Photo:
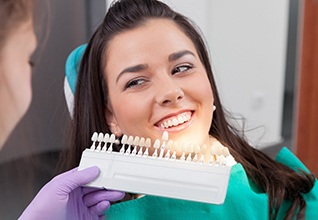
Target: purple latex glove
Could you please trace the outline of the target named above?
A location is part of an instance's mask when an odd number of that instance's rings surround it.
[[[55,177],[42,188],[20,217],[21,220],[30,219],[34,220],[39,219],[44,219],[48,220],[55,219],[61,220],[66,219],[100,219],[104,217],[104,212],[110,208],[110,202],[118,201],[124,197],[124,192],[112,191],[104,189],[85,187],[80,187],[95,179],[99,174],[100,172],[98,167],[92,167],[79,171],[76,168],[61,174]]]

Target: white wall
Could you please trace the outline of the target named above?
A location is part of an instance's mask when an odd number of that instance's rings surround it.
[[[281,136],[283,101],[284,79],[287,40],[288,14],[288,0],[282,0],[255,1],[242,0],[238,1],[234,0],[202,0],[198,1],[192,0],[163,0],[176,10],[191,18],[201,29],[209,45],[214,74],[217,82],[220,95],[226,108],[235,114],[244,116],[247,120],[247,129],[259,128],[255,130],[247,132],[247,136],[250,142],[261,147],[276,143],[281,141]]]

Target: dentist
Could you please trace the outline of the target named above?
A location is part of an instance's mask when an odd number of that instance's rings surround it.
[[[30,58],[37,46],[37,40],[34,32],[33,17],[34,0],[0,0],[0,101],[1,105],[0,110],[0,149],[2,148],[8,137],[16,125],[25,114],[31,102],[32,96],[31,82],[32,72],[32,62],[30,62]],[[22,214],[19,219],[99,219],[104,217],[104,213],[110,206],[110,202],[122,199],[124,193],[115,191],[111,191],[104,189],[98,189],[81,187],[98,177],[100,170],[96,167],[92,167],[78,172],[76,168],[59,175],[54,178],[42,188],[33,200]]]

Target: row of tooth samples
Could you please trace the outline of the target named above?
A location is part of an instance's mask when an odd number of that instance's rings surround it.
[[[93,143],[90,148],[91,150],[105,152],[113,152],[113,143],[117,144],[121,143],[121,148],[119,152],[121,154],[138,156],[169,159],[176,160],[177,158],[177,151],[182,152],[182,156],[178,159],[182,161],[204,163],[206,160],[209,164],[226,165],[232,165],[236,163],[234,159],[230,154],[229,150],[218,142],[210,147],[210,152],[208,160],[205,159],[208,148],[206,144],[202,146],[190,144],[180,144],[176,141],[168,140],[168,132],[164,131],[161,140],[156,139],[153,145],[151,143],[151,139],[142,137],[134,136],[136,137],[131,136],[123,135],[121,141],[117,140],[114,134],[109,135],[107,132],[106,134],[94,132],[91,139]],[[148,150],[152,145],[154,150],[151,156]]]
[[[106,134],[94,132],[91,138],[92,143],[93,142],[90,148],[92,150],[106,152],[112,152],[113,150],[113,144],[119,141],[117,140],[114,134],[109,135],[107,132]],[[98,143],[97,145],[96,147],[96,143]],[[108,145],[109,143],[109,147]]]

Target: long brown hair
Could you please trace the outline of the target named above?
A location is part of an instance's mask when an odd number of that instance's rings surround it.
[[[207,50],[204,41],[200,35],[200,31],[189,19],[174,11],[165,4],[155,0],[121,0],[114,3],[110,8],[103,22],[98,28],[88,43],[87,48],[83,56],[78,75],[76,90],[75,94],[74,113],[72,123],[72,131],[70,141],[70,152],[65,156],[61,158],[65,169],[69,169],[78,165],[82,151],[90,145],[90,136],[95,131],[107,133],[111,132],[106,122],[104,109],[108,99],[108,93],[106,85],[106,80],[103,76],[105,60],[105,54],[109,45],[110,40],[120,33],[143,25],[149,19],[163,18],[174,21],[180,28],[192,41],[207,72],[214,96],[214,103],[217,107],[214,116],[209,133],[225,145],[229,147],[231,153],[237,161],[242,164],[249,178],[253,180],[262,191],[268,193],[269,205],[269,215],[272,219],[276,218],[279,209],[284,199],[292,201],[292,205],[286,214],[286,219],[290,219],[297,214],[297,218],[304,218],[306,203],[301,194],[306,193],[310,191],[314,184],[314,177],[304,172],[298,173],[287,167],[273,160],[258,150],[250,146],[242,133],[228,122],[230,115],[222,106],[214,78]]]

